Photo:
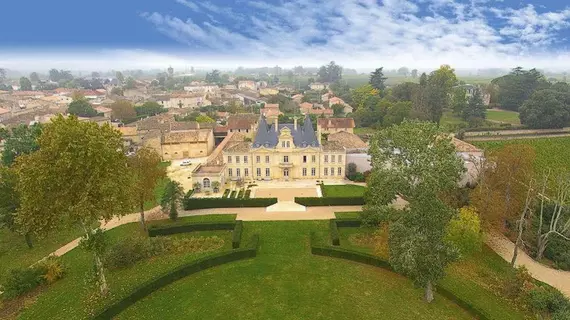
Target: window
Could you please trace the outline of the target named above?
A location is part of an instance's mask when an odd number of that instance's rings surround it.
[[[286,143],[286,147],[289,148],[290,146],[290,141],[287,141]]]
[[[228,170],[228,176],[231,177],[232,177],[232,170],[230,167]]]
[[[324,175],[327,176],[328,176],[328,168],[324,168]]]
[[[283,172],[284,177],[289,177],[289,169],[284,169]]]
[[[210,188],[211,186],[210,180],[208,178],[204,178],[203,181],[203,188]]]
[[[238,163],[239,165],[240,161],[240,157],[238,156],[235,157],[236,163]]]
[[[260,156],[256,156],[256,163],[260,163]]]
[[[249,176],[249,172],[248,168],[245,168],[244,171],[244,176],[247,177]]]
[[[228,156],[228,161],[226,162],[231,163],[232,163],[232,157],[230,156]]]
[[[270,162],[270,157],[269,156],[265,156],[265,162],[268,163]]]
[[[316,176],[316,168],[311,168],[311,176]]]
[[[330,170],[330,175],[333,176],[335,175],[335,171],[333,167],[331,167]]]
[[[335,157],[334,155],[331,155],[331,162],[334,163],[335,163],[336,158]]]
[[[303,155],[302,158],[303,163],[307,163],[307,156],[305,155]]]
[[[337,171],[339,176],[342,176],[342,167],[338,167],[338,170]]]
[[[303,168],[302,170],[302,174],[303,176],[307,176],[307,168]]]
[[[324,158],[324,162],[327,163],[328,163],[328,155],[325,155]]]
[[[270,170],[271,169],[267,168],[265,170],[266,177],[269,177],[270,175]]]
[[[236,171],[236,176],[239,177],[241,176],[240,168],[237,168]]]
[[[289,161],[287,160],[289,160],[288,156],[284,156],[283,160],[284,158],[284,163],[288,163]]]
[[[262,176],[261,175],[261,168],[257,168],[256,171],[258,177]]]
[[[282,148],[285,148],[285,141],[282,141],[281,144]]]
[[[316,161],[316,156],[314,155],[312,155],[312,162],[315,163]]]
[[[342,155],[338,155],[338,162],[341,163],[342,163]]]
[[[248,156],[244,156],[244,163],[247,164],[248,162]]]

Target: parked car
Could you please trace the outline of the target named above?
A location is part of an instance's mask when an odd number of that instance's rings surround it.
[[[180,166],[187,166],[191,165],[191,161],[189,160],[183,160],[180,164]]]

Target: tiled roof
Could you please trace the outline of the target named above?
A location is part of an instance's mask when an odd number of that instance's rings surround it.
[[[339,142],[335,141],[324,141],[322,145],[323,151],[344,151],[345,149]]]
[[[246,137],[241,133],[235,132],[230,132],[218,146],[213,151],[208,158],[207,165],[223,165],[223,155],[222,151],[226,148],[230,147],[237,143],[244,142]]]
[[[173,121],[171,122],[170,123],[170,131],[178,131],[193,130],[201,128],[201,127],[197,122],[193,121],[185,121],[181,122]]]
[[[137,132],[136,127],[129,127],[123,126],[125,127],[118,127],[117,129],[121,132],[123,136],[133,136],[137,134]]]
[[[266,117],[275,117],[280,115],[283,114],[279,109],[271,108],[263,108],[265,109],[261,109],[261,113]]]
[[[313,105],[313,104],[308,102],[304,102],[300,104],[300,108],[303,109],[312,109]]]
[[[224,149],[224,152],[247,152],[251,149],[250,148],[251,143],[247,142],[238,142]]]
[[[112,112],[112,109],[105,107],[99,106],[95,108],[95,110],[101,113]]]
[[[354,119],[352,118],[330,118],[322,119],[324,118],[320,118],[316,120],[319,127],[326,129],[331,128],[354,128],[355,126]]]
[[[202,129],[198,130],[179,132],[173,132],[165,133],[162,137],[162,144],[178,143],[199,142],[207,142],[208,138],[211,131],[210,129]]]
[[[265,104],[265,107],[263,108],[268,109],[279,109],[279,104]]]
[[[234,115],[230,115],[227,122],[227,126],[229,130],[246,129],[250,129],[252,125],[254,125],[258,118],[258,116],[254,114],[238,114]]]
[[[223,171],[224,170],[224,166],[222,165],[200,165],[198,168],[197,167],[193,173],[193,174],[198,175],[202,174],[206,175],[207,174],[219,173]]]
[[[359,149],[368,147],[368,145],[363,141],[355,134],[344,131],[340,131],[340,132],[329,134],[327,139],[330,143],[331,141],[337,142],[344,147],[348,149]]]
[[[278,124],[278,130],[280,131],[284,128],[289,128],[293,137],[293,143],[298,147],[307,147],[311,146],[315,147],[319,146],[319,143],[312,125],[310,118],[305,117],[303,127],[299,126],[295,128],[294,124]],[[275,124],[271,125],[268,125],[265,117],[262,117],[259,124],[254,141],[253,146],[255,148],[263,147],[272,148],[276,146],[278,142],[278,133],[275,129]]]
[[[473,145],[466,142],[453,137],[452,139],[452,143],[455,147],[458,152],[479,152],[482,151]]]

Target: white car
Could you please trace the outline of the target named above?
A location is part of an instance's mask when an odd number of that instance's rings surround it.
[[[187,166],[191,165],[191,161],[189,160],[183,160],[180,164],[180,166]]]

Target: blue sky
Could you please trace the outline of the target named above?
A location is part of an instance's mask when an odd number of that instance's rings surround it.
[[[0,63],[13,68],[24,64],[28,67],[49,63],[76,68],[89,64],[99,67],[157,67],[164,64],[183,65],[221,65],[229,67],[240,65],[318,65],[331,60],[356,68],[370,68],[379,65],[433,68],[444,62],[460,68],[509,67],[518,65],[548,68],[570,68],[570,5],[561,0],[529,1],[499,0],[271,0],[99,0],[95,2],[76,0],[20,0],[3,3],[3,15],[0,25]]]

